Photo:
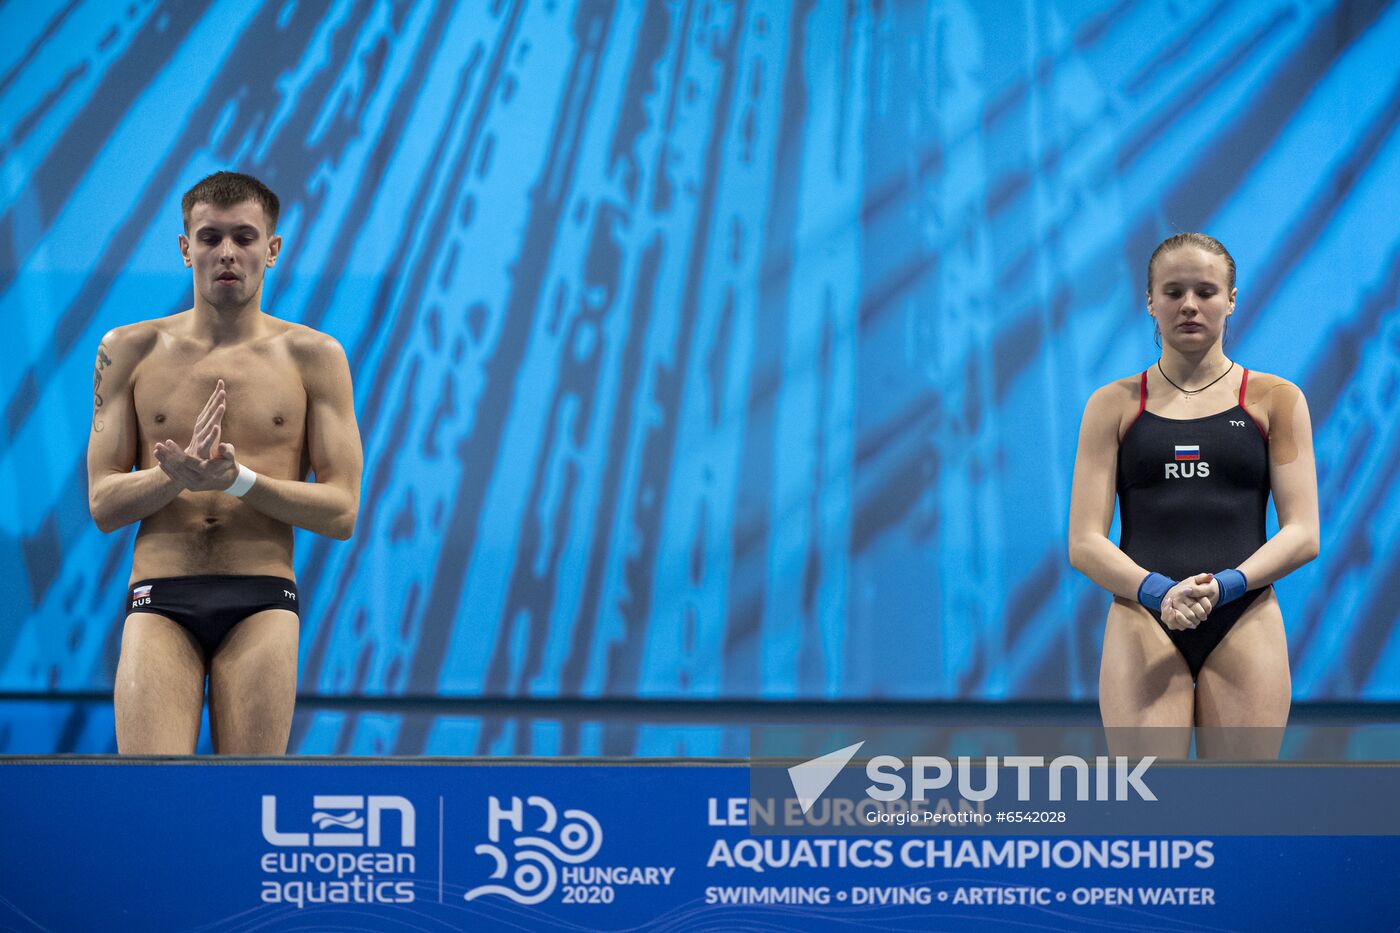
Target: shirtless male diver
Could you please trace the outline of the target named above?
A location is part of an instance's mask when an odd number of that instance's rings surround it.
[[[363,459],[347,359],[337,340],[307,327],[268,316],[261,308],[264,275],[279,259],[278,199],[264,184],[247,175],[221,171],[197,183],[182,199],[184,230],[178,241],[185,265],[193,271],[194,303],[189,311],[115,328],[100,341],[94,377],[94,412],[88,448],[89,503],[93,519],[105,533],[139,520],[114,695],[117,747],[122,754],[192,754],[196,748],[207,677],[211,736],[216,754],[285,754],[289,736],[297,677],[299,610],[293,565],[293,526],[346,540],[356,526]]]

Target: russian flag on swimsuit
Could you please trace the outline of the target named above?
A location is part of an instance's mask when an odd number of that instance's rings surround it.
[[[1200,452],[1199,445],[1175,445],[1175,461],[1196,461],[1200,459]]]

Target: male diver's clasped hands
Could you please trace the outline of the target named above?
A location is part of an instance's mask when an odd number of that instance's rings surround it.
[[[189,491],[224,491],[233,484],[239,473],[233,445],[221,442],[222,420],[225,411],[227,398],[224,382],[220,379],[198,418],[189,444],[182,450],[174,440],[168,439],[155,445],[153,452],[158,465],[176,484]]]

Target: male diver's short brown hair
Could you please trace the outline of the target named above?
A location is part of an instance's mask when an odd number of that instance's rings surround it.
[[[181,204],[184,229],[188,234],[192,209],[196,204],[207,203],[222,208],[228,208],[247,201],[255,201],[262,206],[267,222],[267,232],[270,237],[275,232],[281,205],[276,194],[257,178],[243,173],[227,171],[219,171],[200,180],[183,195]]]

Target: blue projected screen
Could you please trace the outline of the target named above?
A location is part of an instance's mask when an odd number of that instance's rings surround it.
[[[1400,3],[1295,0],[855,2],[182,2],[56,0],[0,6],[0,298],[7,352],[0,373],[0,690],[73,692],[111,687],[135,529],[101,534],[87,513],[85,460],[95,348],[109,328],[189,308],[192,281],[177,252],[181,192],[214,169],[251,171],[281,195],[283,254],[265,289],[264,310],[334,335],[349,357],[367,463],[357,532],[345,543],[298,532],[296,566],[303,604],[301,690],[330,695],[896,699],[1092,699],[1109,595],[1068,566],[1065,538],[1078,420],[1093,389],[1151,366],[1157,354],[1143,296],[1148,253],[1171,232],[1201,229],[1222,239],[1238,261],[1239,303],[1225,349],[1244,366],[1289,378],[1307,394],[1315,427],[1323,554],[1279,584],[1297,699],[1400,700],[1400,133]]]

